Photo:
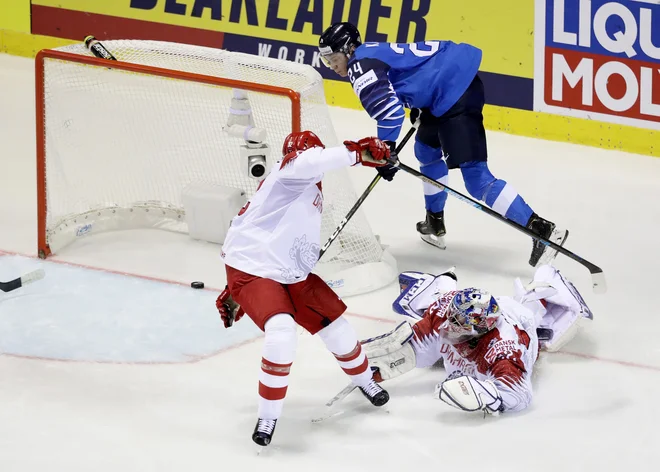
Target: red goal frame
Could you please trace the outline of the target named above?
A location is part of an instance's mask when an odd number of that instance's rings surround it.
[[[45,258],[52,254],[47,241],[46,225],[47,205],[46,157],[45,100],[45,59],[52,59],[151,75],[211,85],[235,88],[287,97],[291,100],[292,132],[301,131],[301,98],[299,93],[287,88],[211,76],[125,62],[108,60],[61,51],[46,49],[38,52],[35,59],[36,127],[37,200],[38,236],[38,254],[40,258]]]

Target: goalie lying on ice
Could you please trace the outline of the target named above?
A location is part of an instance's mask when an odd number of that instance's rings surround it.
[[[412,326],[406,321],[390,332],[362,342],[377,381],[387,380],[419,367],[428,367],[442,359],[448,378],[435,386],[435,397],[456,408],[466,411],[483,411],[492,415],[504,411],[520,411],[530,404],[532,396],[531,374],[540,350],[556,351],[576,335],[578,318],[594,318],[575,286],[553,267],[545,265],[537,269],[532,281],[524,287],[519,278],[515,282],[515,297],[494,297],[488,292],[477,288],[457,289],[457,280],[453,270],[437,276],[413,272],[405,272],[400,275],[401,293],[393,305],[394,311],[418,320]]]

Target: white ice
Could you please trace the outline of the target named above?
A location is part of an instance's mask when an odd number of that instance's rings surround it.
[[[417,371],[387,384],[392,397],[388,412],[372,409],[356,392],[344,402],[345,413],[318,425],[310,422],[325,402],[346,384],[346,380],[318,339],[301,333],[284,414],[277,427],[274,443],[258,457],[250,439],[255,420],[261,337],[247,319],[228,331],[221,327],[213,303],[224,274],[216,246],[193,241],[184,235],[152,230],[109,233],[83,239],[46,262],[33,258],[36,253],[36,202],[33,62],[0,54],[0,249],[12,254],[0,257],[0,280],[10,279],[35,266],[46,268],[46,278],[0,298],[0,472],[67,471],[139,471],[308,470],[325,471],[472,470],[581,471],[658,470],[657,430],[660,416],[654,402],[660,397],[660,322],[656,312],[659,281],[660,160],[649,157],[488,132],[490,165],[495,175],[512,183],[538,213],[572,231],[566,247],[604,268],[610,289],[606,295],[593,295],[587,269],[560,255],[556,263],[581,291],[596,316],[561,353],[544,356],[536,366],[534,403],[526,412],[496,418],[467,415],[431,398],[434,384],[443,378],[442,370]],[[447,206],[447,251],[436,250],[420,240],[413,226],[424,214],[421,182],[400,173],[392,183],[381,182],[364,204],[371,226],[398,260],[400,270],[437,271],[456,264],[461,286],[482,286],[497,294],[511,294],[514,277],[530,278],[530,239],[451,197]],[[394,284],[377,292],[347,299],[349,318],[363,338],[392,329],[398,317],[389,308],[399,288]],[[363,111],[331,110],[339,137],[357,138],[374,133],[374,125]],[[370,169],[351,169],[351,183],[360,194],[374,174]],[[186,285],[202,279],[210,290],[196,291]],[[401,160],[414,164],[412,146],[407,147]],[[450,184],[463,191],[460,176],[451,174]],[[602,140],[610,140],[607,124],[602,126]]]

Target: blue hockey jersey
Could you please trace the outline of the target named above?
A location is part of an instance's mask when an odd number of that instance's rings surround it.
[[[378,120],[378,138],[395,141],[398,137],[404,120],[404,108],[429,108],[434,116],[441,116],[453,106],[466,90],[477,74],[481,62],[482,50],[465,43],[459,44],[449,41],[426,41],[414,43],[365,43],[359,46],[349,60],[348,67],[348,75],[354,90],[365,109],[373,119]]]

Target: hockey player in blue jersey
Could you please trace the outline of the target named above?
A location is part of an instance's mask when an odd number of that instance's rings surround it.
[[[482,111],[485,104],[483,83],[477,74],[482,58],[481,50],[468,44],[459,44],[449,41],[426,41],[408,44],[398,43],[362,43],[359,31],[351,23],[335,23],[320,36],[319,45],[320,55],[325,64],[342,77],[348,77],[364,108],[377,123],[378,137],[393,146],[398,137],[405,118],[404,108],[411,108],[411,120],[418,125],[414,150],[420,165],[420,171],[442,183],[447,183],[449,169],[460,168],[468,192],[476,199],[483,201],[498,213],[528,228],[535,233],[562,245],[568,234],[553,223],[537,215],[510,184],[493,176],[487,165],[487,146]],[[425,183],[424,188],[426,212],[426,220],[417,223],[417,230],[424,241],[443,249],[445,231],[444,210],[447,193]],[[550,262],[557,252],[534,239],[529,264],[535,266]],[[385,180],[391,180],[398,169],[391,167],[380,167],[378,171]]]

